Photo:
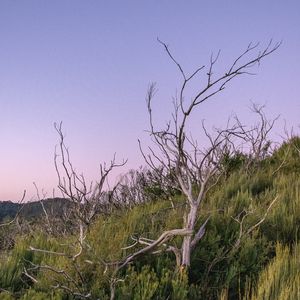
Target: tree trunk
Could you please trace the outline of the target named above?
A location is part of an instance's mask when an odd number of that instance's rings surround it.
[[[191,248],[192,236],[190,235],[186,235],[188,236],[184,236],[181,250],[182,252],[182,256],[181,267],[186,268],[190,267]],[[183,228],[190,230],[194,230],[194,228],[196,220],[198,206],[193,204],[194,205],[190,205],[190,209],[186,219],[185,220],[185,227]]]

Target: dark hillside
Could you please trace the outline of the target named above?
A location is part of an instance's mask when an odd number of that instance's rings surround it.
[[[9,201],[0,201],[0,222],[6,219],[10,219],[14,218],[21,208],[20,216],[26,219],[38,218],[43,214],[43,210],[40,201],[29,202],[22,204],[16,203]],[[70,206],[70,202],[66,199],[60,198],[50,198],[48,199],[42,200],[44,206],[47,211],[51,212],[51,215],[59,217],[64,212],[62,211]]]

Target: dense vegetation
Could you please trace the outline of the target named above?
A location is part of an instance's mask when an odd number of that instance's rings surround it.
[[[136,171],[140,179],[123,186],[123,191],[133,189],[135,184],[144,197],[144,201],[116,205],[112,200],[110,208],[98,212],[90,226],[80,254],[75,258],[77,243],[76,222],[66,223],[63,231],[61,222],[56,228],[57,219],[51,219],[53,231],[45,230],[45,215],[27,225],[26,230],[18,229],[16,223],[1,227],[1,254],[0,281],[1,299],[109,299],[113,292],[115,299],[235,299],[243,300],[278,299],[300,299],[300,249],[298,245],[300,217],[300,139],[295,137],[280,145],[271,155],[249,165],[249,158],[241,153],[228,157],[223,161],[226,171],[205,197],[197,223],[202,224],[210,215],[205,234],[193,251],[190,269],[182,269],[177,266],[174,254],[168,250],[169,245],[180,247],[183,237],[177,236],[168,241],[168,245],[162,244],[152,251],[136,257],[131,263],[120,269],[116,269],[117,262],[145,246],[137,242],[139,237],[144,237],[140,241],[155,240],[166,230],[180,228],[184,214],[185,199],[178,190],[167,190],[152,177],[150,172]],[[263,221],[253,230],[243,236],[238,247],[234,247],[241,231],[258,223],[259,219]],[[13,243],[9,248],[5,242],[9,231],[14,232]],[[278,198],[272,207],[267,211],[270,204],[276,197]],[[36,252],[32,249],[44,249]]]

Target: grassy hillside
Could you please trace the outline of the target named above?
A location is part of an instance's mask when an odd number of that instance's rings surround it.
[[[180,247],[182,237],[175,237],[153,251],[139,256],[131,263],[117,272],[116,263],[139,249],[144,248],[147,241],[157,239],[164,231],[181,227],[186,204],[179,192],[171,198],[158,196],[146,202],[129,207],[113,209],[108,213],[99,215],[90,227],[85,241],[80,250],[76,243],[76,228],[59,236],[52,236],[37,225],[34,231],[19,233],[15,240],[13,249],[2,251],[0,274],[1,299],[110,299],[113,289],[116,299],[235,299],[243,300],[282,299],[299,299],[300,267],[299,263],[300,249],[298,244],[300,219],[300,158],[299,154],[300,138],[294,138],[252,168],[245,168],[243,161],[236,157],[231,159],[226,173],[208,193],[200,209],[199,225],[210,216],[204,236],[193,252],[191,266],[188,270],[181,270],[177,267],[174,253],[168,250],[169,246]],[[243,237],[237,245],[241,231],[246,232],[261,220],[264,221]],[[266,213],[270,204],[275,198],[277,199],[271,209]],[[79,256],[74,259],[74,253],[81,251]],[[136,243],[140,237],[144,244]],[[32,252],[32,248],[45,250]]]

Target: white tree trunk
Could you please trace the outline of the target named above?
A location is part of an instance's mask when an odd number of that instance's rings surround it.
[[[182,249],[182,257],[181,266],[187,269],[190,265],[191,251],[192,250],[191,243],[192,239],[192,235],[188,235],[183,238]],[[195,224],[196,220],[198,205],[192,204],[194,205],[190,205],[190,210],[185,221],[185,229],[191,230],[194,231]]]

